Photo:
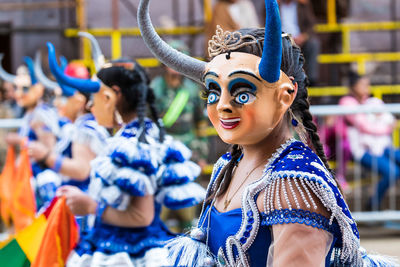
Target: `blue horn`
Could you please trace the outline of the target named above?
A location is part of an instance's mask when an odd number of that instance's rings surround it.
[[[35,85],[38,81],[35,73],[33,60],[30,57],[26,56],[24,57],[24,61],[28,68],[31,80],[31,85]]]
[[[76,89],[67,86],[62,84],[59,84],[47,78],[43,71],[41,63],[41,55],[40,51],[37,51],[35,58],[34,66],[35,72],[40,83],[44,86],[49,89],[54,90],[59,87],[63,90],[62,91],[63,95],[69,97],[75,94]]]
[[[100,82],[96,81],[92,81],[91,79],[82,79],[71,77],[63,73],[63,72],[57,62],[55,50],[54,46],[48,42],[47,44],[48,50],[49,64],[51,72],[52,72],[59,84],[64,85],[75,88],[82,92],[90,93],[94,93],[98,92],[101,86]]]
[[[62,54],[59,58],[61,66],[61,69],[64,71],[66,68],[68,64],[68,61]]]
[[[282,37],[281,22],[279,12],[279,8],[278,4],[276,0],[265,0],[266,12],[265,36],[262,59],[259,65],[259,72],[261,77],[266,81],[270,83],[273,83],[279,80],[280,76],[280,72],[282,56]]]
[[[3,66],[2,65],[2,61],[4,57],[4,54],[2,53],[0,53],[0,78],[4,80],[13,84],[14,84],[16,77],[15,75],[10,74],[4,70]]]

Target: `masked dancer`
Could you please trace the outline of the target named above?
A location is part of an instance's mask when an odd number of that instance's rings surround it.
[[[303,69],[304,59],[300,50],[291,37],[281,31],[278,5],[276,0],[266,0],[266,29],[245,29],[234,32],[225,32],[220,28],[209,43],[209,54],[213,59],[208,63],[191,58],[172,49],[158,37],[151,23],[149,13],[149,0],[141,0],[138,12],[138,22],[144,40],[151,51],[165,64],[204,85],[209,118],[223,141],[233,145],[231,151],[218,160],[214,167],[202,213],[197,227],[191,231],[190,237],[180,237],[170,243],[170,265],[183,266],[204,266],[217,264],[221,266],[379,266],[391,266],[387,259],[368,256],[360,247],[358,230],[334,178],[330,171],[310,113],[307,95],[307,78]],[[294,130],[302,141],[292,138]]]
[[[25,145],[34,142],[40,142],[44,148],[37,150],[29,149],[28,152],[31,159],[32,172],[35,179],[32,180],[36,201],[37,212],[48,203],[55,195],[56,189],[60,184],[60,177],[53,171],[47,168],[45,161],[61,136],[59,117],[55,108],[49,104],[49,97],[53,92],[48,90],[38,81],[34,72],[32,59],[25,57],[25,61],[27,68],[25,66],[18,68],[16,76],[7,73],[1,68],[1,75],[16,86],[16,100],[18,104],[25,109],[25,114],[22,120],[22,124],[18,133],[10,133],[7,137],[8,143],[12,145]]]
[[[98,92],[94,95],[92,111],[98,123],[108,128],[117,126],[119,116],[125,125],[107,142],[104,153],[92,162],[91,178],[88,195],[71,186],[60,187],[59,194],[67,196],[67,202],[75,215],[89,215],[95,217],[94,225],[88,235],[83,236],[77,247],[70,257],[67,266],[150,266],[166,266],[167,251],[162,245],[173,236],[159,218],[161,204],[173,209],[179,209],[195,205],[203,199],[205,191],[192,181],[201,173],[199,166],[190,161],[191,151],[181,143],[166,135],[156,112],[153,92],[149,86],[148,76],[139,64],[128,60],[108,62],[97,74],[99,81],[92,81],[89,87],[97,88]],[[147,107],[148,106],[153,119],[145,118]],[[66,84],[71,85],[71,79],[64,76]]]

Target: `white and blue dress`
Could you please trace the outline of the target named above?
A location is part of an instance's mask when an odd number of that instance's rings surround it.
[[[106,144],[106,141],[110,136],[109,132],[102,126],[98,124],[94,117],[91,113],[86,113],[86,114],[79,116],[72,125],[74,130],[69,132],[65,131],[65,134],[62,134],[63,137],[57,145],[61,148],[67,144],[72,148],[72,143],[88,146],[92,152],[96,155],[100,155]],[[88,188],[90,181],[90,177],[89,175],[85,181],[79,181],[73,178],[62,175],[62,185],[70,185],[75,186],[86,192]],[[72,158],[72,151],[71,149],[66,153],[61,152],[62,155],[69,158]]]
[[[242,196],[242,207],[226,212],[219,212],[214,206],[208,205],[204,207],[197,229],[191,233],[191,239],[196,242],[186,243],[186,249],[179,244],[185,244],[184,239],[177,239],[170,243],[170,264],[176,266],[207,266],[214,263],[219,266],[272,266],[276,256],[273,251],[274,245],[278,238],[273,236],[272,226],[294,224],[310,227],[321,230],[328,236],[326,247],[322,248],[325,254],[325,262],[317,266],[392,266],[389,260],[386,264],[383,258],[378,260],[383,265],[376,265],[376,260],[360,248],[359,235],[356,224],[333,177],[316,154],[308,147],[301,142],[291,139],[280,147],[267,164],[260,179],[246,187]],[[214,168],[208,190],[208,194],[215,189],[215,181],[220,178],[221,170],[231,161],[231,155],[227,153],[219,159]],[[326,217],[318,212],[318,203],[322,204],[329,213],[331,217]],[[256,202],[259,196],[263,198],[263,208],[261,212]],[[189,246],[198,251],[190,251]],[[197,242],[205,245],[193,245]],[[182,257],[185,252],[186,256]]]
[[[107,145],[103,155],[99,156],[92,162],[91,179],[89,187],[89,195],[98,202],[98,211],[108,206],[124,211],[128,206],[132,196],[154,195],[155,214],[152,223],[146,227],[138,227],[124,228],[106,224],[101,220],[101,216],[96,216],[93,226],[88,234],[82,237],[74,252],[70,256],[67,266],[163,266],[166,262],[166,250],[162,248],[166,241],[174,237],[160,219],[160,210],[162,205],[175,209],[193,206],[202,201],[205,195],[205,189],[193,182],[200,173],[200,167],[189,160],[191,156],[191,151],[181,143],[168,136],[161,145],[158,141],[159,130],[151,120],[145,119],[146,139],[148,143],[138,142],[139,121],[135,120],[125,126],[113,137],[107,140]]]

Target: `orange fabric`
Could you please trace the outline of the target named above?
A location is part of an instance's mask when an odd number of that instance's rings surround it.
[[[20,162],[16,172],[16,185],[14,191],[12,206],[12,215],[15,227],[17,232],[30,225],[33,221],[35,217],[36,209],[36,203],[33,191],[31,185],[32,171],[28,154],[28,148],[24,147],[21,151],[20,156]]]
[[[15,150],[13,146],[10,146],[8,149],[5,164],[2,172],[0,178],[0,196],[1,200],[0,205],[1,217],[6,226],[10,226],[11,214],[11,205],[13,193],[14,186],[13,185],[13,181],[15,181],[15,175],[16,171],[15,166],[15,161],[16,157],[15,154]]]
[[[31,267],[57,267],[64,266],[69,255],[77,243],[79,238],[78,228],[74,216],[66,204],[65,198],[62,198],[57,201],[48,218],[48,225],[37,256],[35,260],[31,265]]]

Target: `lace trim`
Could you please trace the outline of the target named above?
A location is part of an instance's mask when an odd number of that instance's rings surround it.
[[[291,209],[293,210],[285,209],[280,210],[275,210],[267,214],[263,212],[261,214],[261,226],[270,226],[278,224],[284,224],[295,223],[302,224],[327,231],[331,233],[335,236],[340,236],[340,230],[336,223],[330,224],[329,219],[320,214],[300,209]]]

